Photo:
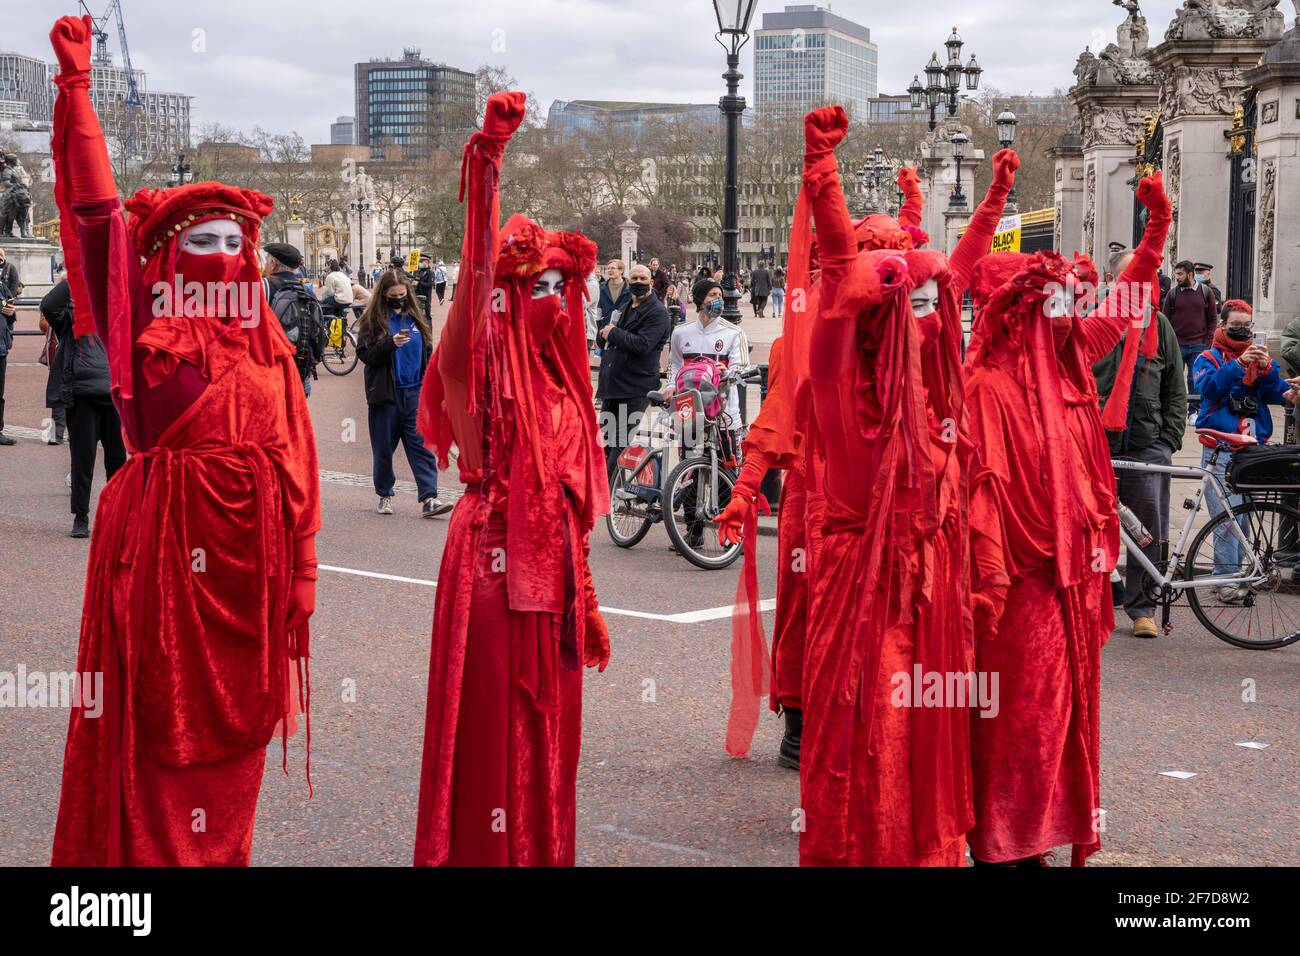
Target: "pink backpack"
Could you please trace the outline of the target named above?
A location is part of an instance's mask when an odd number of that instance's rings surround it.
[[[723,408],[723,396],[720,389],[722,367],[715,359],[705,356],[698,356],[685,360],[677,375],[674,385],[676,394],[680,394],[688,390],[694,390],[700,393],[705,414],[710,419],[716,418]]]

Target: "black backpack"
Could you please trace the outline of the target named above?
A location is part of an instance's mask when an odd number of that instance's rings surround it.
[[[295,363],[304,379],[309,373],[314,380],[317,376],[316,366],[324,359],[326,341],[326,331],[320,303],[309,290],[297,279],[285,283],[270,293],[269,300],[272,309],[284,330],[290,344],[295,350]]]

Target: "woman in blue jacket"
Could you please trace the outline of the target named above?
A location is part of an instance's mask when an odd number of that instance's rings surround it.
[[[1286,380],[1264,344],[1254,342],[1252,306],[1241,300],[1231,300],[1224,305],[1221,319],[1211,347],[1200,354],[1193,362],[1193,381],[1202,401],[1195,426],[1236,434],[1251,434],[1263,445],[1274,431],[1270,405],[1295,404],[1300,397],[1294,387],[1294,380]],[[1233,573],[1240,567],[1240,545],[1234,534],[1217,534],[1214,546],[1215,574]],[[1238,603],[1246,596],[1243,590],[1228,585],[1220,589],[1219,597],[1226,603]],[[1209,493],[1208,504],[1212,515],[1218,516],[1226,505],[1217,494]],[[1224,479],[1228,457],[1221,455],[1214,469],[1220,480]],[[1213,450],[1207,447],[1202,451],[1202,466],[1207,467]],[[1232,495],[1227,505],[1236,506],[1242,502],[1241,496]]]

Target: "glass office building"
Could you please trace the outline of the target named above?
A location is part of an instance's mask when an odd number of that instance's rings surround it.
[[[866,117],[869,113],[869,102],[878,94],[878,48],[870,39],[869,30],[820,6],[808,5],[787,5],[781,13],[764,13],[761,27],[754,34],[754,105],[759,112],[767,108],[805,110],[830,102],[840,103],[851,109],[856,117]]]
[[[407,48],[401,60],[381,60],[355,64],[355,139],[357,144],[380,149],[386,144],[401,145],[414,155],[437,145],[442,132],[463,131],[475,127],[475,74],[422,59],[419,49]]]

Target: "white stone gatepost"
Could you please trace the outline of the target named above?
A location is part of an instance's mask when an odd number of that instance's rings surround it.
[[[1067,257],[1083,250],[1083,227],[1085,171],[1082,149],[1082,137],[1077,133],[1067,133],[1048,152],[1055,165],[1053,249]]]

